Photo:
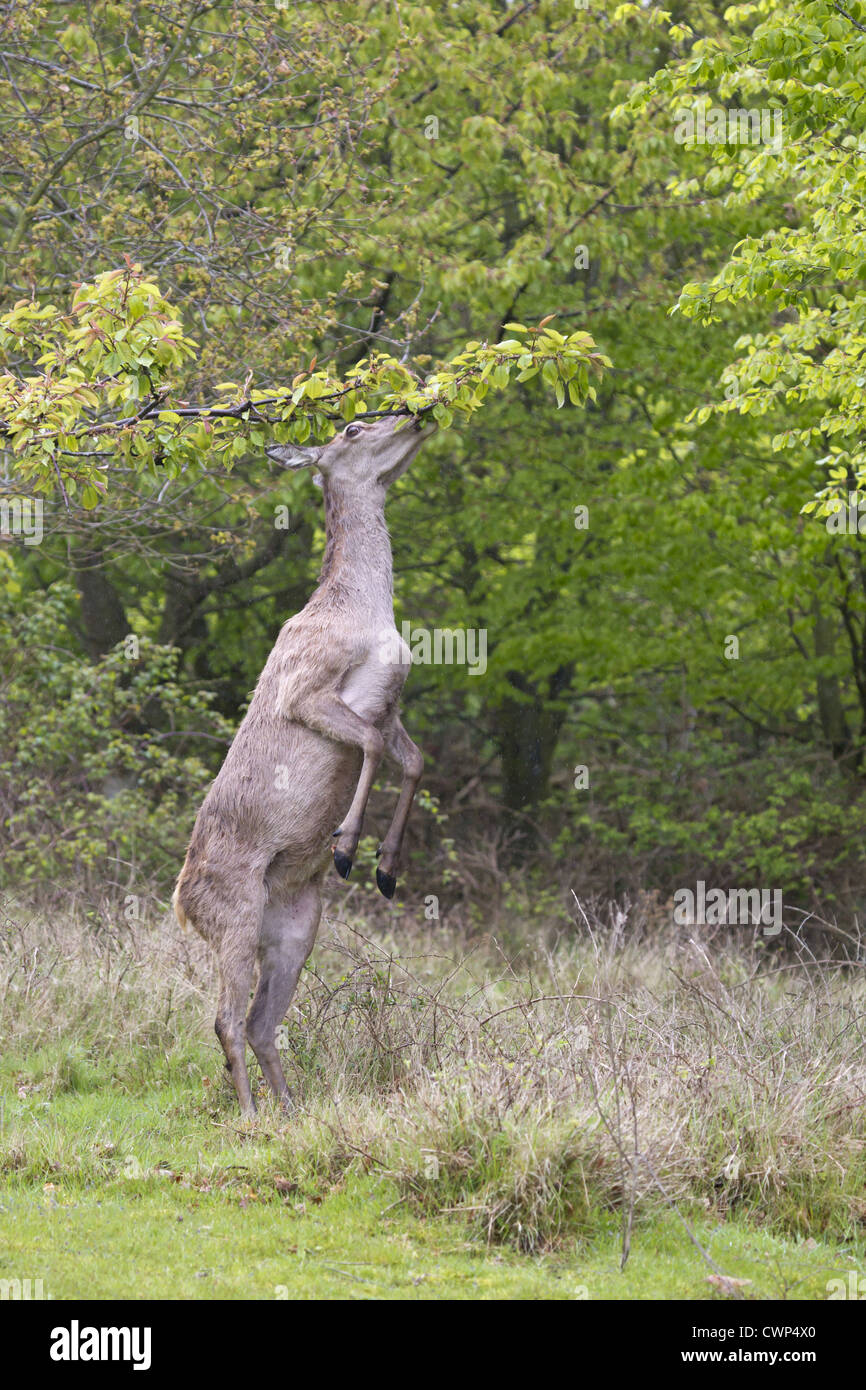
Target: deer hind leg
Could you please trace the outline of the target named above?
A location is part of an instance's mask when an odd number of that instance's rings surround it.
[[[307,726],[337,742],[360,749],[363,754],[363,762],[356,789],[350,808],[340,827],[333,834],[333,850],[335,866],[341,877],[348,879],[361,834],[367,803],[384,750],[384,738],[377,728],[360,717],[337,694],[319,698],[316,702],[301,709],[293,717]]]
[[[395,715],[385,730],[385,750],[401,766],[403,775],[398,802],[391,823],[380,848],[380,860],[376,875],[377,887],[387,899],[393,898],[396,887],[396,869],[398,864],[404,835],[414,797],[423,772],[423,755],[407,733],[399,717]]]
[[[258,949],[264,902],[264,885],[251,901],[233,913],[219,940],[218,951],[220,986],[215,1030],[223,1048],[243,1116],[251,1119],[256,1109],[252,1095],[246,1063],[244,1018],[247,1011]]]
[[[322,909],[319,882],[315,881],[304,886],[287,899],[281,900],[278,887],[274,887],[270,904],[264,909],[259,955],[259,982],[247,1020],[247,1037],[270,1087],[284,1109],[290,1109],[291,1097],[279,1057],[276,1039],[277,1029],[284,1019],[295,992],[300,972],[312,949],[320,921]]]

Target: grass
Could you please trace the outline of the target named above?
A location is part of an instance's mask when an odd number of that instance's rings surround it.
[[[0,955],[0,1279],[41,1278],[52,1297],[261,1298],[317,1298],[826,1298],[828,1281],[863,1269],[866,1192],[862,972],[665,938],[643,939],[647,926],[636,916],[630,936],[596,921],[583,931],[532,945],[465,937],[397,917],[362,932],[332,920],[326,925],[281,1039],[298,1109],[288,1121],[265,1102],[252,1128],[239,1121],[212,1032],[213,964],[200,943],[169,928],[34,920],[12,913]]]
[[[529,1258],[507,1248],[489,1248],[447,1218],[418,1218],[400,1207],[396,1186],[357,1177],[325,1194],[293,1194],[292,1199],[252,1200],[238,1192],[201,1194],[166,1179],[127,1191],[115,1184],[96,1191],[60,1185],[33,1191],[6,1184],[0,1199],[1,1278],[42,1278],[45,1295],[60,1299],[318,1299],[343,1298],[434,1299],[715,1299],[726,1295],[710,1282],[707,1267],[673,1214],[661,1215],[641,1230],[625,1272],[619,1270],[619,1232],[600,1229],[592,1242]],[[828,1281],[857,1266],[843,1251],[824,1243],[780,1240],[737,1219],[723,1224],[698,1223],[700,1240],[726,1273],[751,1282],[741,1290],[750,1297],[826,1298]]]

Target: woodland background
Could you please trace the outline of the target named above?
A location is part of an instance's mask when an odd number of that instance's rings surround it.
[[[481,677],[458,665],[416,665],[407,684],[403,719],[428,759],[402,892],[436,896],[480,923],[503,900],[547,917],[569,911],[570,897],[667,902],[681,884],[778,887],[793,908],[847,924],[863,910],[866,575],[862,537],[827,529],[826,512],[860,482],[864,362],[866,4],[624,5],[548,0],[507,3],[71,3],[0,4],[2,311],[20,302],[67,304],[78,283],[135,263],[159,286],[201,348],[174,380],[178,399],[209,401],[222,381],[279,387],[316,363],[343,375],[376,348],[422,372],[474,340],[497,342],[509,321],[587,331],[612,362],[594,402],[559,408],[541,379],[514,384],[465,423],[440,431],[389,498],[398,626],[487,629],[489,665]],[[103,909],[120,900],[165,905],[202,792],[218,767],[279,627],[313,590],[323,544],[321,498],[307,478],[277,474],[242,420],[232,470],[202,459],[182,471],[119,455],[105,467],[105,487],[85,498],[45,486],[42,544],[5,537],[0,549],[0,886],[11,894]],[[680,143],[677,113],[711,107],[782,111],[782,144]],[[26,441],[6,439],[2,492],[20,495]],[[385,777],[372,815],[366,864],[393,793]],[[39,372],[6,332],[4,371]]]

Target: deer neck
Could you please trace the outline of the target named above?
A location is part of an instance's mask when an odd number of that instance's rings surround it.
[[[388,615],[393,621],[393,578],[391,546],[384,515],[384,492],[379,496],[363,492],[348,492],[324,478],[323,483],[326,532],[326,547],[319,583],[319,592],[324,594],[329,602],[359,608],[375,617]]]

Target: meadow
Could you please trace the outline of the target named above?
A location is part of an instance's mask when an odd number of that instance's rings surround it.
[[[757,948],[738,933],[703,944],[689,928],[660,930],[648,909],[607,912],[575,902],[573,922],[528,939],[519,915],[503,919],[495,935],[383,908],[362,924],[346,902],[332,902],[280,1041],[297,1108],[286,1118],[260,1089],[257,1121],[241,1122],[213,1032],[214,967],[204,946],[164,917],[135,923],[83,914],[52,919],[7,906],[0,969],[2,1063],[0,1128],[0,1280],[31,1279],[54,1298],[824,1299],[865,1270],[866,1157],[863,1084],[863,969]]]

